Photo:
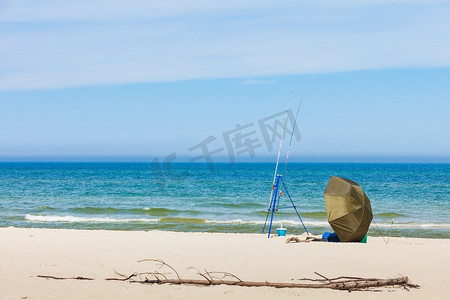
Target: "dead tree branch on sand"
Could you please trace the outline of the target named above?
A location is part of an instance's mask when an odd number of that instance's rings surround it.
[[[411,288],[419,288],[419,285],[409,283],[408,277],[401,277],[384,279],[372,278],[366,278],[342,276],[334,278],[328,278],[316,272],[314,273],[322,278],[320,279],[314,279],[304,278],[299,280],[304,281],[312,281],[316,283],[284,283],[263,281],[259,282],[253,281],[244,281],[232,273],[226,272],[208,271],[202,272],[198,269],[194,267],[187,268],[195,271],[203,279],[182,279],[173,267],[161,260],[149,259],[138,261],[152,261],[157,263],[158,267],[166,266],[174,272],[172,275],[176,275],[177,279],[171,279],[164,275],[158,272],[147,272],[146,274],[153,275],[149,278],[147,277],[143,280],[133,280],[132,282],[147,284],[152,284],[195,285],[202,286],[225,285],[248,287],[264,287],[287,288],[325,288],[332,289],[353,291],[385,286],[399,286],[406,289]],[[123,278],[117,280],[127,280],[125,275],[121,275]],[[140,275],[145,273],[134,273]],[[114,279],[108,278],[107,280],[116,280]]]
[[[408,277],[400,276],[402,277],[384,279],[374,278],[366,278],[343,276],[333,278],[329,278],[316,272],[314,273],[322,278],[314,279],[307,278],[297,279],[300,281],[311,281],[308,283],[294,282],[288,283],[261,281],[244,281],[232,273],[226,272],[210,272],[204,269],[204,273],[193,267],[188,268],[196,271],[196,274],[203,279],[182,279],[177,271],[171,266],[161,260],[153,259],[146,259],[138,262],[155,262],[158,268],[166,267],[171,269],[172,273],[163,273],[154,271],[138,273],[136,272],[128,276],[114,271],[120,278],[105,278],[109,281],[126,281],[144,284],[155,284],[160,285],[164,284],[181,285],[191,285],[204,286],[225,285],[247,287],[263,287],[286,288],[299,288],[330,289],[354,291],[386,286],[395,286],[402,287],[408,290],[410,288],[418,288],[421,286],[409,283]],[[78,277],[65,278],[50,276],[39,275],[36,277],[61,280],[63,279],[92,280],[92,278]]]
[[[160,284],[187,285],[199,285],[203,286],[222,285],[226,285],[248,287],[264,287],[287,288],[323,288],[353,291],[375,287],[388,286],[416,287],[420,287],[416,285],[412,285],[408,283],[408,277],[398,277],[400,278],[369,280],[364,280],[346,281],[322,283],[290,283],[264,282],[243,281],[215,280],[177,279],[147,279],[143,281],[139,281],[139,283],[146,284]]]

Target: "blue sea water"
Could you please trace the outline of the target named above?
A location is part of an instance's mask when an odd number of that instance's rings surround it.
[[[156,230],[218,232],[261,233],[266,217],[273,175],[274,163],[259,163],[215,164],[215,170],[210,170],[206,164],[174,163],[168,168],[155,169],[148,163],[0,163],[0,227],[71,228],[82,229],[135,230]],[[369,234],[413,237],[450,238],[450,164],[366,164],[344,163],[290,163],[284,177],[288,189],[308,230],[316,235],[332,230],[327,221],[323,192],[331,175],[345,177],[357,182],[362,186],[371,201],[374,217]],[[294,209],[286,209],[275,214],[274,223],[277,228],[282,220],[289,234],[304,232]],[[282,206],[289,204],[288,198],[284,196]]]

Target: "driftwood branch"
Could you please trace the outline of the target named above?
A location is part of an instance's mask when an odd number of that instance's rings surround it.
[[[213,285],[226,285],[248,287],[264,287],[287,288],[324,288],[342,290],[354,290],[385,286],[400,286],[405,285],[412,287],[408,283],[408,277],[399,277],[401,278],[385,279],[379,279],[375,281],[371,280],[365,281],[356,281],[320,283],[288,283],[266,282],[240,281],[222,281],[224,280],[216,281],[217,280],[210,281],[191,279],[185,279],[177,280],[179,279],[159,280],[147,280],[139,283],[152,284],[194,285],[208,286]]]
[[[399,286],[406,289],[411,288],[418,288],[421,286],[409,283],[408,277],[403,276],[395,278],[384,279],[343,276],[333,278],[329,278],[317,272],[313,272],[321,279],[315,279],[303,278],[298,280],[303,281],[312,281],[308,283],[293,282],[289,283],[258,281],[244,281],[232,273],[224,272],[210,272],[205,269],[203,274],[199,269],[192,267],[188,268],[196,271],[203,279],[182,279],[174,268],[161,260],[153,259],[146,259],[138,262],[149,261],[156,262],[159,268],[166,266],[176,275],[177,279],[172,279],[160,272],[154,271],[139,273],[134,273],[128,276],[114,271],[120,278],[108,278],[105,280],[120,281],[126,281],[145,284],[152,284],[193,285],[202,286],[225,285],[247,287],[263,287],[286,288],[297,288],[332,289],[353,291],[385,286]],[[36,277],[51,279],[62,280],[66,279],[87,280],[93,280],[92,278],[78,277],[72,277],[68,278],[39,275]],[[234,280],[224,280],[231,277]],[[151,275],[149,279],[146,275]],[[219,279],[218,275],[222,276]]]
[[[223,285],[250,287],[264,287],[287,288],[325,288],[351,291],[386,286],[400,286],[406,288],[417,288],[420,286],[409,283],[408,277],[400,276],[402,277],[385,279],[352,277],[348,276],[342,276],[334,278],[329,278],[317,272],[313,272],[322,278],[316,279],[303,278],[302,281],[311,281],[315,283],[289,283],[271,282],[263,281],[259,282],[251,281],[244,281],[232,273],[224,272],[210,272],[205,269],[203,273],[198,269],[194,267],[187,268],[195,270],[195,272],[204,279],[182,279],[173,267],[161,260],[147,259],[142,261],[153,261],[158,263],[159,267],[166,266],[170,268],[176,275],[178,279],[169,279],[166,277],[162,279],[156,276],[152,279],[148,279],[137,281],[132,281],[144,284],[156,284],[160,285],[164,284],[183,285],[198,285],[202,286]],[[235,280],[224,280],[231,277]]]
[[[321,238],[313,236],[306,236],[306,237],[302,239],[298,237],[291,237],[286,240],[285,243],[299,243],[320,242],[325,242],[325,240]]]

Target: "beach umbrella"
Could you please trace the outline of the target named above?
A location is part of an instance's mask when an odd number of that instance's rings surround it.
[[[332,176],[325,190],[324,194],[328,220],[329,223],[337,235],[342,242],[360,242],[366,235],[373,217],[370,201],[360,186],[356,183],[348,179],[334,176]]]

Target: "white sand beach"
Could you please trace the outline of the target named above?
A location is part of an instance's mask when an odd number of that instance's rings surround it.
[[[117,231],[0,228],[0,265],[1,299],[224,299],[299,299],[391,299],[449,299],[448,287],[450,283],[450,241],[437,239],[391,238],[389,244],[385,244],[382,238],[368,237],[368,244],[356,243],[330,243],[320,242],[285,244],[286,237],[275,237],[268,240],[265,235],[247,234],[199,233]],[[355,291],[351,292],[325,289],[280,289],[265,287],[210,286],[206,287],[144,284],[104,280],[109,277],[117,277],[114,271],[129,275],[135,272],[156,271],[169,272],[169,269],[158,269],[153,262],[137,262],[149,258],[162,259],[176,269],[181,277],[200,279],[194,270],[187,270],[188,267],[196,267],[201,270],[231,272],[243,280],[254,281],[296,282],[301,278],[318,278],[314,271],[329,277],[348,276],[387,278],[408,276],[411,283],[419,284],[422,288],[407,290],[401,288],[383,287],[373,291]],[[58,277],[89,277],[95,279],[91,281],[43,279],[36,275],[48,275]]]

